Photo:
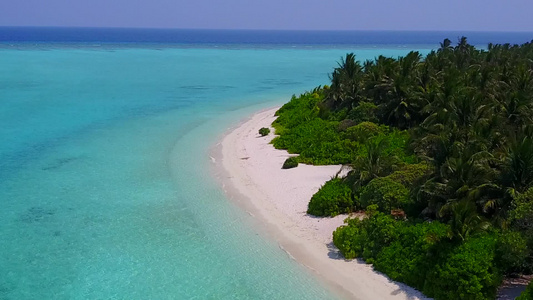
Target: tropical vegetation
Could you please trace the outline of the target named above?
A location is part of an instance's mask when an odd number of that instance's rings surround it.
[[[526,289],[520,296],[515,299],[518,300],[533,300],[533,281],[531,282],[530,282]]]
[[[323,186],[310,202],[308,212],[319,217],[361,210],[367,211],[364,219],[348,218],[345,225],[335,231],[333,237],[335,244],[346,258],[361,258],[392,278],[406,283],[437,299],[489,299],[495,297],[496,289],[504,276],[533,272],[533,164],[533,44],[513,45],[490,45],[484,50],[474,48],[463,36],[455,46],[447,39],[425,57],[414,51],[402,57],[392,58],[382,56],[363,62],[357,61],[354,54],[347,54],[333,71],[330,84],[293,98],[276,113],[278,117],[272,125],[278,135],[272,142],[275,147],[298,155],[297,162],[312,164],[341,164],[350,170],[346,176],[334,178]]]
[[[270,129],[265,127],[263,127],[259,129],[258,133],[262,136],[266,136],[270,133]]]
[[[314,194],[309,203],[307,213],[316,216],[335,216],[344,213],[349,213],[354,206],[354,201],[352,191],[349,186],[343,182],[343,180],[337,177],[329,181],[315,194]]]
[[[297,157],[288,157],[284,162],[282,166],[282,169],[289,169],[297,167],[299,162]]]

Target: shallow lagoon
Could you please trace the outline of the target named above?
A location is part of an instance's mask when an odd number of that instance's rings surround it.
[[[211,175],[209,149],[228,128],[256,110],[281,104],[289,100],[291,95],[327,83],[329,73],[341,56],[354,49],[252,48],[153,48],[139,47],[103,48],[46,46],[0,49],[0,195],[2,206],[0,213],[0,299],[322,299],[335,297],[308,272],[295,262],[276,245],[251,227],[251,217],[229,201]],[[379,54],[394,56],[405,54],[408,48],[355,49],[359,59],[370,59]]]

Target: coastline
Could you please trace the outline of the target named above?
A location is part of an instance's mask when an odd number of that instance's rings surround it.
[[[307,204],[312,195],[328,180],[340,170],[340,165],[330,166],[314,166],[301,164],[295,169],[282,170],[281,166],[286,158],[290,156],[287,151],[275,149],[269,142],[275,137],[272,133],[265,137],[259,136],[258,129],[262,127],[270,127],[275,118],[274,114],[278,107],[258,112],[227,133],[216,147],[213,162],[222,185],[228,197],[253,217],[268,236],[274,239],[287,254],[315,274],[340,297],[350,299],[428,299],[416,290],[401,283],[393,282],[385,276],[373,270],[371,266],[356,260],[346,261],[332,244],[332,232],[342,224],[346,215],[329,218],[316,218],[306,214]]]

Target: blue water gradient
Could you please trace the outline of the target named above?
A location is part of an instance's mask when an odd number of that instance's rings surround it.
[[[257,233],[250,216],[230,202],[213,178],[210,169],[209,149],[228,128],[255,110],[281,104],[295,94],[326,83],[336,61],[347,52],[355,51],[359,60],[370,59],[378,55],[398,56],[421,45],[367,49],[337,46],[317,49],[277,47],[147,47],[143,44],[107,48],[71,43],[66,47],[45,43],[36,48],[21,42],[0,50],[0,213],[0,299],[321,299],[336,298],[309,271],[292,260],[273,242]]]
[[[453,43],[465,35],[471,44],[485,48],[490,43],[502,43],[519,44],[533,41],[533,32],[490,32],[468,31],[424,31],[422,27],[420,31],[314,31],[274,30],[224,30],[190,29],[92,28],[38,27],[0,27],[0,46],[15,43],[37,44],[44,43],[54,43],[74,45],[85,44],[95,46],[108,45],[123,46],[129,44],[134,44],[138,47],[140,43],[145,47],[165,45],[167,47],[171,46],[190,47],[216,47],[221,46],[228,47],[237,45],[241,47],[299,47],[342,48],[348,46],[352,48],[378,47],[382,48],[393,47],[403,47],[417,45],[417,49],[438,47],[439,43],[448,37]]]

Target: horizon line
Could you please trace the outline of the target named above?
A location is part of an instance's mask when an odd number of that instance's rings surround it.
[[[193,30],[204,31],[248,31],[281,32],[439,32],[448,33],[452,32],[479,33],[521,33],[525,34],[529,33],[533,34],[533,31],[518,31],[496,30],[471,30],[473,29],[465,30],[454,29],[446,30],[413,30],[377,29],[265,29],[237,28],[188,28],[166,27],[131,27],[113,26],[109,27],[105,26],[59,26],[37,25],[0,25],[0,28],[43,28],[66,29],[126,29],[149,30]]]

